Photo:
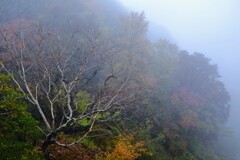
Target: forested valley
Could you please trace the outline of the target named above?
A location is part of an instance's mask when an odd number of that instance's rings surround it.
[[[228,160],[229,158],[217,152],[216,144],[221,126],[227,121],[230,107],[229,105],[230,97],[221,81],[217,66],[201,53],[189,53],[178,48],[178,46],[164,39],[152,42],[146,35],[148,31],[148,23],[144,13],[127,12],[114,1],[105,0],[0,0],[0,127],[0,159],[19,160],[33,159],[62,160],[201,160]]]

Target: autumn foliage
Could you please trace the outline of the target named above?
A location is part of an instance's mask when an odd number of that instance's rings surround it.
[[[105,146],[112,149],[106,150],[106,148],[94,147],[85,146],[81,144],[77,144],[73,146],[64,148],[59,146],[54,145],[50,146],[49,151],[51,158],[56,159],[60,159],[69,160],[73,159],[80,160],[133,160],[141,156],[143,152],[144,153],[147,153],[147,149],[145,147],[143,142],[133,142],[135,141],[133,135],[127,134],[123,135],[120,135],[114,138],[111,143],[109,141],[108,144],[112,144],[112,146]],[[61,143],[66,143],[68,141],[66,137],[61,139]]]
[[[112,12],[111,4],[115,1],[81,0],[49,0],[34,1],[33,6],[27,7],[33,0],[23,0],[16,9],[14,4],[6,5],[8,1],[4,3],[5,7],[4,12],[0,9],[0,16],[7,20],[0,20],[0,121],[1,126],[0,133],[0,159],[28,159],[40,159],[44,156],[46,160],[188,160],[220,160],[221,156],[214,150],[221,126],[225,123],[228,117],[230,96],[221,81],[217,66],[201,53],[194,53],[190,54],[186,51],[181,51],[175,44],[171,44],[168,40],[150,41],[147,36],[148,23],[143,12],[120,16],[120,12]],[[18,9],[24,11],[22,15],[8,16],[7,12],[17,12]]]
[[[133,143],[134,139],[135,138],[131,135],[122,135],[118,137],[115,145],[113,150],[109,152],[108,150],[105,154],[106,157],[104,158],[107,160],[133,160],[141,156],[141,154],[147,151],[145,147],[144,146],[143,142],[139,142]]]

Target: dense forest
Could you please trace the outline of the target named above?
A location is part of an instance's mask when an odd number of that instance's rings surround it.
[[[119,7],[117,2],[108,0],[33,0],[0,0],[0,107],[0,159],[31,159],[66,160],[70,159],[89,160],[221,160],[230,159],[217,152],[216,146],[220,128],[228,119],[230,97],[220,79],[217,66],[201,53],[190,53],[179,49],[177,45],[163,39],[153,42],[147,38],[148,23],[144,13],[127,13],[124,8]]]

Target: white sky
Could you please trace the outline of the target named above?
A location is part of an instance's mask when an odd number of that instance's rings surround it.
[[[240,24],[240,13],[238,17],[236,14],[240,8],[240,3],[235,0],[118,0],[121,2],[131,10],[136,11],[145,11],[146,16],[149,20],[162,25],[167,28],[170,33],[176,38],[182,47],[188,46],[189,42],[196,44],[200,41],[203,43],[209,43],[217,39],[221,39],[230,38],[234,35],[236,30],[239,30]],[[194,50],[195,48],[187,48],[190,50]],[[201,46],[196,48],[201,50]],[[203,38],[206,41],[202,41]]]

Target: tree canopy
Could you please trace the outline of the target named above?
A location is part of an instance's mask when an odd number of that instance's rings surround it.
[[[221,81],[217,66],[201,53],[190,53],[181,50],[175,45],[166,40],[151,42],[146,36],[148,25],[144,13],[133,13],[123,15],[121,8],[111,16],[109,12],[109,6],[103,1],[72,0],[68,1],[26,1],[18,0],[18,6],[8,1],[0,0],[1,4],[0,11],[0,58],[1,62],[0,87],[0,128],[0,159],[43,159],[67,159],[130,160],[134,159],[153,160],[161,159],[172,160],[202,160],[209,159],[218,160],[225,158],[214,150],[220,128],[228,119],[230,97]]]

